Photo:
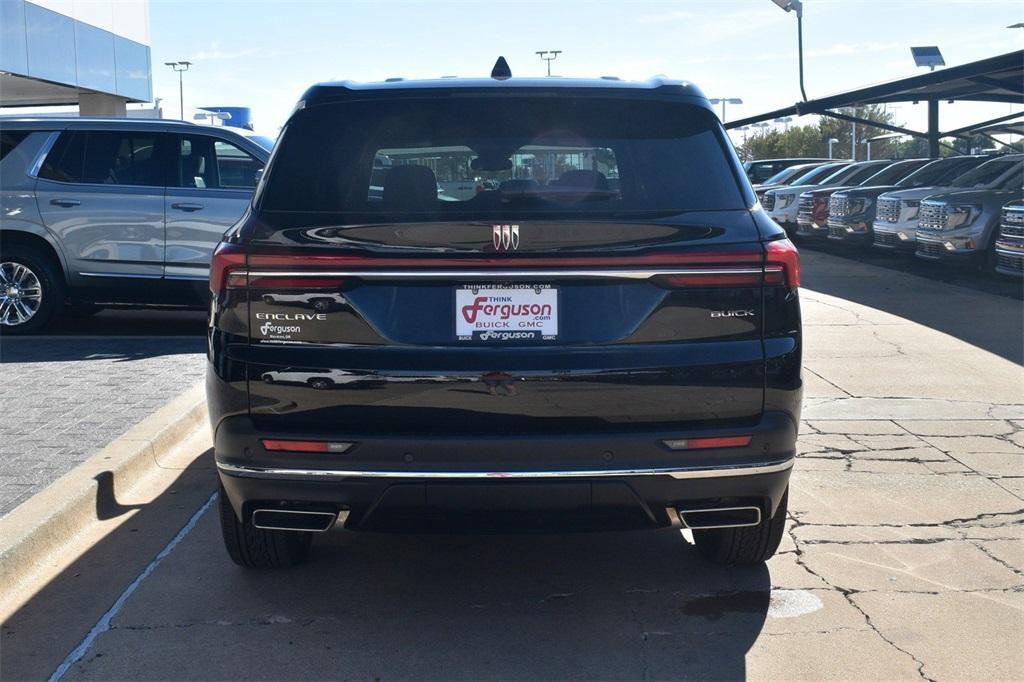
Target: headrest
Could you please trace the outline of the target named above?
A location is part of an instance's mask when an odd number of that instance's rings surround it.
[[[417,165],[401,165],[392,167],[385,176],[382,199],[384,207],[388,209],[402,211],[422,211],[435,209],[437,204],[437,183],[435,174],[429,167]]]

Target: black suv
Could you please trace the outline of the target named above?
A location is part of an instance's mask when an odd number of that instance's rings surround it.
[[[305,93],[283,131],[249,211],[218,247],[211,276],[208,391],[220,483],[223,536],[231,559],[245,567],[282,566],[305,558],[313,533],[337,526],[355,530],[462,528],[690,528],[700,551],[714,562],[742,564],[765,561],[777,549],[783,529],[802,393],[798,255],[782,230],[759,209],[740,163],[704,95],[690,84],[663,81],[502,78],[316,85]]]

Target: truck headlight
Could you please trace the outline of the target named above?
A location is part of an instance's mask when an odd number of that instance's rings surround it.
[[[904,200],[902,204],[904,211],[904,220],[913,220],[917,218],[920,205],[920,201],[916,200]]]
[[[872,203],[872,199],[865,197],[861,197],[850,200],[848,212],[849,215],[860,214],[866,212],[870,207]]]
[[[954,229],[971,225],[978,217],[984,208],[980,205],[959,204],[950,206],[947,217],[946,224],[946,229]]]
[[[795,194],[780,194],[776,196],[776,208],[785,208],[792,203],[795,197]]]

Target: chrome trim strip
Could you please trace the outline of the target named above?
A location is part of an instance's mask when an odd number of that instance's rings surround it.
[[[997,254],[1007,256],[1009,257],[1024,258],[1024,250],[1016,251],[997,247],[995,250]]]
[[[268,530],[294,531],[309,532],[324,532],[328,531],[337,523],[338,517],[337,513],[309,511],[288,510],[268,508],[260,508],[253,511],[250,519],[253,526],[257,528]],[[256,523],[256,514],[261,512],[290,514],[299,515],[326,516],[331,518],[331,522],[324,529],[300,529],[262,524]]]
[[[535,479],[558,478],[582,478],[668,475],[676,479],[692,479],[756,475],[780,472],[792,468],[795,458],[788,460],[752,465],[709,467],[687,467],[599,470],[550,471],[473,471],[469,472],[449,471],[387,471],[281,469],[239,466],[217,461],[217,468],[226,474],[246,477],[276,479],[305,478],[314,479],[362,478],[440,479]]]
[[[781,272],[783,268],[769,267],[764,269],[760,268],[678,269],[568,269],[504,270],[500,269],[484,270],[426,270],[318,271],[314,270],[298,271],[233,271],[232,274],[239,274],[254,278],[259,277],[357,277],[365,279],[500,279],[521,278],[538,279],[579,278],[649,279],[656,276],[759,274],[766,272]]]
[[[761,509],[755,506],[741,506],[739,507],[705,508],[703,509],[675,509],[683,526],[683,527],[692,530],[701,530],[755,526],[761,523],[762,516]],[[686,521],[685,514],[695,514],[734,511],[745,511],[753,509],[756,513],[756,520],[751,523],[723,524],[724,525],[704,525],[692,526]]]
[[[79,272],[78,275],[85,277],[112,278],[154,279],[162,279],[164,275],[154,274],[143,274],[121,273],[105,273]]]
[[[60,131],[55,131],[50,133],[47,139],[41,146],[27,173],[28,176],[34,179],[38,179],[38,175],[45,160],[60,134]]]

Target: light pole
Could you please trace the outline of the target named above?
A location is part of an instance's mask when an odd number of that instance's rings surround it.
[[[802,4],[801,0],[773,0],[771,1],[786,12],[795,11],[796,12],[798,28],[798,47],[799,69],[799,83],[803,101],[808,101],[804,87],[803,53],[802,46]]]
[[[192,63],[188,61],[179,61],[175,62],[165,62],[166,65],[172,68],[179,76],[180,117],[184,121],[183,92],[183,79],[182,74],[189,69]]]
[[[739,105],[743,103],[742,98],[712,98],[708,100],[712,104],[721,104],[721,122],[724,123],[726,119],[725,118],[726,103]]]
[[[773,122],[779,123],[783,123],[785,131],[788,132],[789,127],[789,123],[793,120],[792,117],[784,116],[786,117],[781,117],[773,119]]]
[[[830,138],[828,141],[828,158],[831,159],[833,158],[833,144],[840,142],[835,138]]]
[[[556,59],[562,51],[560,50],[547,50],[543,51],[537,51],[536,54],[547,63],[547,76],[551,77],[551,62]]]

